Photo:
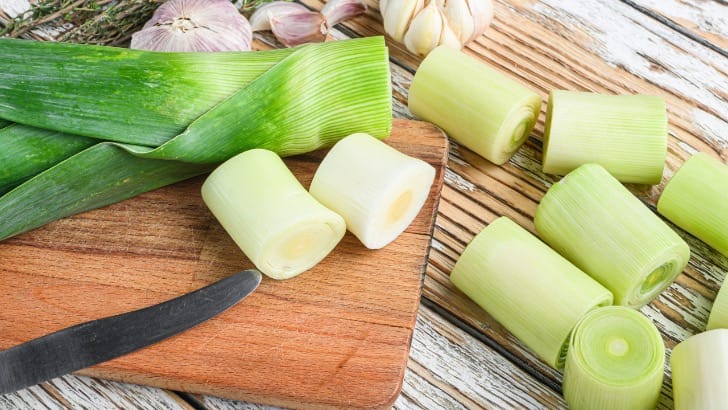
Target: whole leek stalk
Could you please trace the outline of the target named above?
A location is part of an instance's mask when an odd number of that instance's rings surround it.
[[[184,179],[210,171],[217,164],[243,151],[254,148],[266,148],[282,156],[293,155],[329,146],[348,134],[363,131],[379,138],[388,137],[391,127],[391,90],[387,49],[381,36],[303,46],[289,50],[251,53],[160,53],[85,45],[75,45],[0,39],[2,88],[0,98],[0,117],[37,127],[96,138],[97,143],[44,170],[0,197],[0,239],[4,239],[62,217],[109,204]]]
[[[447,134],[466,147],[496,164],[506,163],[526,140],[535,124],[541,108],[541,96],[516,81],[457,50],[441,45],[435,49],[426,57],[418,68],[409,91],[408,107],[415,116],[431,122],[442,128]]]
[[[615,304],[638,308],[649,302],[673,282],[687,264],[690,253],[688,245],[669,227],[626,188],[598,164],[584,164],[551,186],[536,209],[534,224],[539,236],[554,249],[614,293]]]
[[[346,228],[344,219],[318,202],[298,181],[278,155],[266,149],[252,149],[239,154],[225,162],[213,171],[203,184],[201,191],[204,201],[234,241],[261,272],[274,279],[289,279],[311,268],[327,256],[345,234]]]
[[[664,99],[648,95],[604,95],[586,92],[555,90],[550,93],[547,109],[542,163],[544,173],[563,175],[583,164],[590,163],[600,164],[619,181],[646,184],[656,184],[661,181],[667,150],[667,116]]]
[[[664,343],[658,330],[652,322],[636,310],[620,306],[610,306],[591,311],[574,327],[564,369],[563,388],[564,396],[571,409],[607,410],[654,409],[658,402],[664,373],[665,353]]]
[[[676,410],[714,410],[725,409],[728,399],[728,390],[725,385],[728,378],[728,329],[715,329],[692,336],[678,344],[673,350],[670,358],[674,404]]]
[[[548,364],[557,369],[563,367],[572,329],[582,316],[592,309],[612,304],[612,294],[606,289],[527,231],[506,217],[500,217],[483,229],[468,245],[454,266],[450,278],[453,284],[492,316]]]
[[[706,330],[721,328],[728,329],[728,287],[727,282],[725,279],[713,303],[706,326]]]
[[[657,206],[658,212],[683,229],[702,240],[726,256],[728,256],[728,230],[725,225],[728,220],[728,165],[705,153],[697,153],[686,161],[668,182],[660,197]]]

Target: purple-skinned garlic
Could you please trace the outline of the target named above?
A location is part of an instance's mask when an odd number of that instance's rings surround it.
[[[282,1],[275,1],[259,7],[253,14],[250,19],[252,30],[257,31],[271,30],[276,38],[282,43],[289,47],[310,42],[324,42],[331,27],[343,21],[356,16],[366,11],[366,4],[361,0],[330,0],[323,8],[321,12],[311,11],[301,4]]]
[[[169,0],[161,5],[142,29],[132,35],[130,48],[158,51],[192,52],[241,51],[250,51],[252,42],[252,30],[249,22],[229,0]]]

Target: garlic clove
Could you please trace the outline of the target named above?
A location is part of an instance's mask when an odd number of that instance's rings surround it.
[[[366,4],[361,0],[329,0],[323,8],[322,7],[321,13],[326,20],[327,26],[330,28],[341,22],[354,17],[365,12],[367,8]]]
[[[491,23],[493,18],[494,11],[492,0],[467,0],[474,25],[472,35],[463,43],[466,44],[484,33]]]
[[[394,0],[385,2],[386,10],[380,2],[380,9],[383,19],[383,24],[385,32],[396,41],[403,42],[406,33],[413,19],[424,7],[424,0]]]
[[[427,54],[439,44],[444,24],[444,18],[435,2],[431,2],[413,18],[407,31],[404,37],[404,43],[408,50],[420,56],[424,56]]]
[[[250,24],[253,32],[271,30],[270,18],[274,16],[280,16],[288,14],[295,14],[309,11],[306,7],[298,3],[293,3],[286,1],[274,1],[270,3],[267,3],[257,8],[250,18]]]
[[[444,5],[442,10],[450,30],[449,31],[456,36],[461,47],[470,39],[474,32],[475,26],[475,22],[470,10],[467,0],[448,0]]]
[[[252,31],[250,25],[233,4],[226,0],[170,0],[159,7],[142,29],[132,35],[130,48],[158,51],[190,52],[201,51],[247,51],[251,49],[252,37]]]
[[[324,42],[328,31],[325,20],[322,13],[307,11],[293,14],[276,15],[271,17],[270,22],[272,31],[276,38],[287,47],[291,47],[308,42]]]
[[[463,48],[463,43],[460,39],[457,33],[453,30],[453,26],[449,24],[447,19],[443,17],[443,26],[439,42],[439,45],[442,45],[459,50]]]

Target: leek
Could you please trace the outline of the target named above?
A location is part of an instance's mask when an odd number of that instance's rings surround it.
[[[376,249],[382,248],[398,237],[415,218],[426,201],[436,173],[434,168],[422,160],[408,156],[367,134],[357,133],[349,136],[336,143],[323,160],[316,171],[310,186],[310,193],[325,205],[342,216],[346,222],[347,227],[367,248]]]
[[[571,337],[571,345],[567,354],[563,380],[563,389],[564,397],[571,409],[607,410],[654,409],[658,402],[663,379],[665,359],[665,347],[659,332],[653,323],[638,311],[620,306],[610,306],[591,311],[576,325]]]
[[[458,142],[495,164],[504,164],[526,140],[535,124],[541,108],[541,97],[519,83],[459,51],[445,46],[440,46],[432,51],[423,61],[415,74],[409,93],[408,105],[411,112],[418,117],[436,124]]]
[[[728,286],[725,279],[713,303],[706,326],[706,330],[710,330],[718,328],[723,328],[728,329]]]
[[[0,89],[0,117],[55,131],[89,135],[99,142],[44,170],[0,197],[0,240],[62,217],[109,204],[155,188],[210,171],[218,164],[243,151],[254,148],[266,148],[282,156],[294,155],[329,146],[345,136],[360,131],[382,138],[388,136],[391,128],[391,90],[387,49],[381,36],[311,45],[283,51],[244,53],[246,57],[233,53],[158,53],[136,50],[118,50],[107,47],[48,43],[0,39],[0,49],[8,53],[0,62],[0,76],[5,81]],[[45,84],[45,88],[34,85],[24,88],[32,80]],[[16,58],[32,65],[15,64]]]
[[[65,159],[96,143],[94,139],[10,123],[8,125],[0,128],[0,175],[0,196],[26,180]]]
[[[205,181],[201,190],[203,200],[230,236],[259,270],[271,278],[281,280],[293,277],[311,268],[324,258],[342,238],[346,230],[343,218],[317,202],[298,181],[277,154],[263,149],[253,149],[237,155],[216,168]]]
[[[726,256],[728,256],[728,230],[725,225],[728,220],[728,166],[719,160],[705,153],[697,153],[688,159],[668,182],[660,197],[657,206],[658,212],[683,229],[700,239]]]
[[[667,152],[667,115],[664,100],[660,97],[645,95],[603,95],[585,92],[555,90],[551,92],[548,103],[544,138],[543,159],[543,172],[563,175],[585,163],[598,163],[620,181],[644,184],[658,184],[661,180]]]
[[[557,369],[564,366],[570,332],[581,317],[594,308],[612,304],[612,296],[610,292],[517,224],[506,217],[500,217],[481,231],[465,249],[453,268],[450,279],[454,285],[485,310],[548,364]]]
[[[680,343],[673,349],[670,360],[672,372],[672,381],[674,404],[675,410],[696,410],[725,409],[728,398],[728,390],[725,383],[728,379],[728,329],[715,329],[692,336]]]
[[[687,265],[690,253],[688,245],[658,217],[602,167],[596,164],[585,164],[570,173],[558,182],[553,184],[542,199],[536,210],[534,223],[539,236],[549,245],[603,285],[614,294],[615,304],[638,308],[649,302],[668,286]]]

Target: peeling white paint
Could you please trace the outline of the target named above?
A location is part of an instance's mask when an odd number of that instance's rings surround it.
[[[655,11],[672,19],[680,21],[688,21],[696,26],[701,31],[728,38],[728,7],[723,2],[715,1],[701,1],[699,0],[694,2],[682,0],[640,0],[636,2],[641,6]]]
[[[686,99],[700,102],[708,110],[724,118],[728,118],[728,101],[721,94],[728,90],[728,59],[712,50],[698,45],[693,41],[624,4],[619,2],[545,0],[535,4],[533,10],[545,16],[563,23],[575,25],[575,30],[585,31],[593,40],[592,47],[603,59]],[[675,17],[680,17],[679,12],[675,10]]]
[[[10,18],[14,18],[27,11],[31,8],[30,3],[26,0],[0,0],[0,9],[7,14]]]
[[[726,118],[722,119],[715,116],[698,108],[696,108],[692,111],[694,124],[702,133],[703,138],[712,142],[720,149],[728,149],[728,112],[726,112]]]
[[[447,184],[462,192],[475,192],[477,189],[476,185],[457,174],[455,172],[448,168],[445,173],[444,179]]]

